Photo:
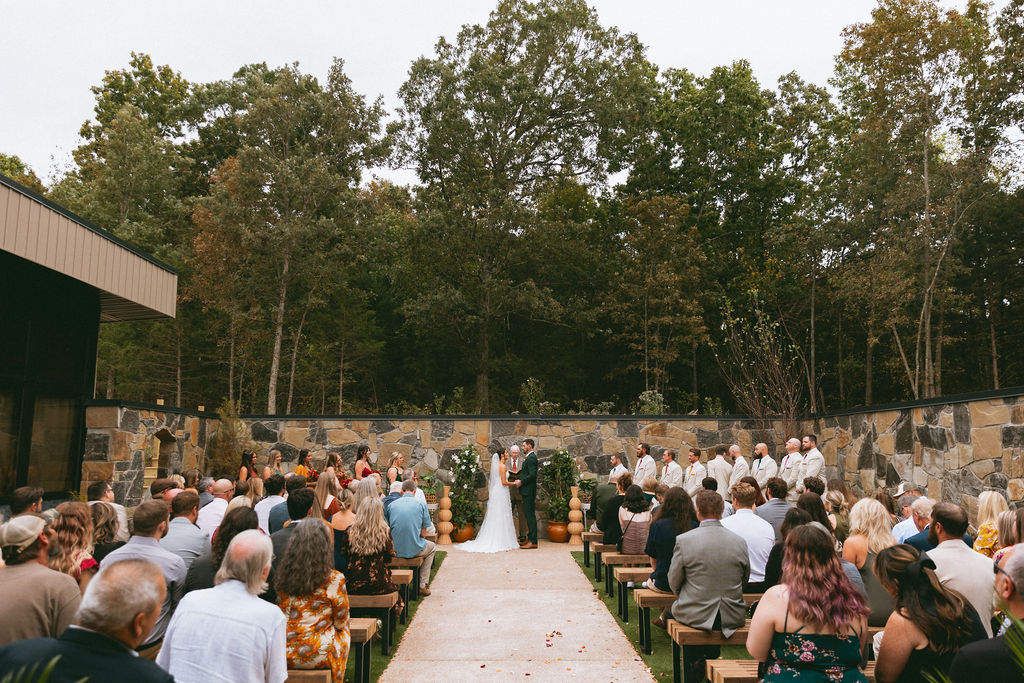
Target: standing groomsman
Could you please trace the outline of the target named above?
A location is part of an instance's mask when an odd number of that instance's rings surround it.
[[[662,458],[664,465],[662,472],[661,483],[670,488],[683,486],[683,471],[677,461],[677,452],[673,449],[665,449],[662,454]]]
[[[803,456],[800,452],[801,441],[795,438],[791,438],[786,441],[785,447],[787,452],[781,463],[779,470],[779,477],[786,481],[788,487],[787,502],[795,504],[800,492],[797,489],[797,484],[801,479],[803,468]]]
[[[716,457],[708,462],[707,468],[708,476],[713,478],[717,481],[718,485],[717,491],[722,495],[725,500],[731,501],[731,494],[729,491],[729,483],[731,479],[733,471],[733,466],[725,457],[729,450],[724,446],[720,446],[716,448]]]
[[[657,477],[657,469],[655,461],[649,454],[649,446],[645,443],[640,443],[637,447],[637,462],[633,477],[633,482],[639,486],[643,486],[643,482],[649,477]]]
[[[768,445],[762,442],[755,445],[751,469],[752,474],[763,491],[768,480],[778,475],[778,465],[772,457],[768,455]]]
[[[733,468],[729,483],[730,495],[732,486],[740,482],[742,478],[748,476],[750,471],[749,466],[745,458],[743,457],[739,445],[733,444],[729,449],[729,454],[733,462]]]
[[[824,480],[822,474],[825,465],[824,456],[816,446],[816,436],[809,434],[802,437],[802,446],[805,452],[802,459],[802,470],[797,479],[796,486],[798,493],[804,493],[804,488],[803,482],[805,478],[816,478]]]
[[[610,457],[610,460],[612,467],[609,473],[609,480],[614,477],[616,480],[623,474],[628,473],[628,469],[623,465],[621,456],[613,453]]]
[[[684,470],[683,485],[684,490],[692,497],[702,489],[701,483],[707,475],[707,471],[704,465],[700,461],[701,450],[697,448],[689,448],[689,466]]]

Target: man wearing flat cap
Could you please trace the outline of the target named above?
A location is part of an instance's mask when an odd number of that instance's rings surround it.
[[[11,642],[30,638],[58,636],[69,626],[80,604],[81,594],[76,580],[69,575],[50,569],[47,565],[48,555],[57,549],[55,535],[46,518],[34,513],[27,513],[14,518],[0,527],[0,548],[6,566],[0,572],[0,601],[3,616],[0,620],[0,646]]]

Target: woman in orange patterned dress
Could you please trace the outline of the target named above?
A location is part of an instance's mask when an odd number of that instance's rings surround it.
[[[331,669],[333,680],[338,683],[343,681],[350,647],[349,604],[344,575],[334,569],[332,539],[328,527],[317,520],[298,524],[276,571],[274,581],[278,604],[287,617],[287,666],[296,669]]]

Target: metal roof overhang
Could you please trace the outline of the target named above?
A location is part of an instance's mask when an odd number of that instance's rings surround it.
[[[80,217],[12,180],[0,174],[0,249],[94,287],[99,291],[101,309],[100,320],[106,322],[176,317],[177,273],[174,269],[115,236],[91,224]]]

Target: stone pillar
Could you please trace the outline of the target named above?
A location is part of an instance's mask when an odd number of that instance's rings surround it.
[[[583,530],[581,506],[582,506],[579,496],[579,487],[574,485],[571,489],[571,494],[568,530],[570,534],[569,543],[570,546],[582,546],[583,542],[581,536]]]
[[[453,529],[451,522],[452,516],[451,509],[451,501],[449,496],[450,490],[450,486],[443,486],[443,494],[439,503],[438,518],[439,521],[437,525],[438,535],[437,545],[451,545],[452,541],[450,535]]]

